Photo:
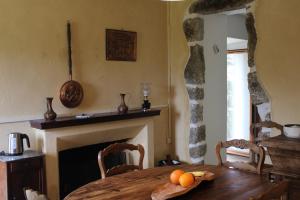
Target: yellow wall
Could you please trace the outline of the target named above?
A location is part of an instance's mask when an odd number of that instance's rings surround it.
[[[283,124],[288,123],[300,123],[300,106],[299,108],[300,96],[299,90],[300,58],[299,53],[300,17],[299,13],[300,3],[298,0],[290,0],[287,2],[279,0],[257,0],[256,7],[256,20],[258,35],[258,47],[256,53],[257,72],[271,99],[273,120]],[[171,15],[170,36],[170,57],[172,81],[172,129],[175,140],[174,146],[175,154],[182,160],[189,161],[188,148],[189,125],[188,100],[187,93],[184,84],[183,73],[188,57],[188,50],[182,27],[182,23],[185,12],[192,0],[182,2],[172,3],[170,11]],[[216,144],[207,144],[211,146]]]
[[[140,107],[142,101],[141,82],[150,82],[152,88],[151,101],[154,106],[163,106],[162,115],[156,119],[155,127],[156,155],[156,160],[164,157],[169,150],[166,143],[168,128],[168,86],[167,45],[166,4],[159,1],[137,0],[27,0],[0,0],[0,122],[0,150],[7,150],[7,134],[13,131],[20,131],[30,134],[32,142],[35,138],[26,119],[42,118],[46,108],[45,97],[54,96],[54,110],[59,114],[67,115],[79,113],[89,113],[105,111],[115,111],[120,102],[119,92],[124,92],[128,94],[126,101],[130,108]],[[121,29],[136,31],[138,39],[137,46],[137,62],[118,62],[105,60],[105,28]],[[80,82],[84,89],[85,97],[80,107],[73,109],[64,108],[57,97],[61,86],[68,78],[67,69],[66,24],[67,20],[72,20],[73,38],[74,79]],[[7,123],[5,122],[23,120],[26,121],[21,123]]]
[[[299,0],[291,0],[287,1],[273,0],[270,2],[266,0],[259,0],[256,10],[257,27],[258,35],[258,45],[256,53],[257,68],[259,76],[263,83],[271,98],[273,119],[275,121],[282,124],[293,123],[300,123],[300,109],[299,105],[300,99],[299,87],[300,63],[299,49],[300,37],[300,16],[299,12],[300,4]]]
[[[188,0],[183,2],[169,3],[169,15],[170,19],[169,28],[169,61],[171,68],[171,89],[172,111],[171,119],[172,119],[173,150],[174,153],[181,161],[190,162],[188,145],[189,141],[189,126],[190,118],[187,91],[185,87],[184,74],[184,69],[187,62],[188,61],[189,51],[185,37],[183,31],[182,24],[184,17],[185,11],[192,0]]]

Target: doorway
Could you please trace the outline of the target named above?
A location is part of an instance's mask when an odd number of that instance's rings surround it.
[[[248,61],[247,40],[228,37],[227,40],[227,140],[238,139],[250,140],[250,135],[249,131],[251,114],[250,113],[251,109],[250,94],[248,88],[248,83],[247,76],[249,72]]]
[[[248,36],[245,25],[246,15],[243,11],[237,14],[228,15],[227,53],[227,125],[227,131],[226,140],[241,139],[250,140],[251,109],[250,93],[248,87],[248,74],[250,70],[248,64]],[[239,160],[248,159],[250,155],[248,149],[240,149],[231,147],[226,150],[227,160],[234,161],[235,159]]]
[[[250,93],[248,89],[248,75],[249,71],[248,62],[248,53],[247,46],[248,40],[228,37],[227,40],[227,140],[239,139],[250,140],[250,135],[251,115],[251,106]],[[227,149],[227,159],[232,161],[236,159],[240,160],[244,158],[246,159],[250,157],[248,149],[238,149],[233,147]]]

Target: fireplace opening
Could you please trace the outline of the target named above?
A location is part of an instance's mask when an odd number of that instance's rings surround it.
[[[101,178],[100,170],[98,164],[98,155],[99,151],[114,143],[120,143],[125,142],[128,140],[126,139],[112,142],[102,143],[76,148],[65,150],[59,152],[59,179],[60,197],[61,200],[71,192],[80,187],[90,182],[97,180]],[[118,165],[126,163],[126,154],[123,152],[109,156],[105,160],[105,165],[109,168]]]

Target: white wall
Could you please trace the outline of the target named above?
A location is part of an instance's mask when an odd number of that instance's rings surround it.
[[[245,24],[246,16],[242,15],[231,15],[227,16],[227,31],[228,37],[236,38],[241,39],[248,40],[248,36],[246,26]]]
[[[226,134],[227,110],[226,106],[227,92],[226,79],[227,81],[226,55],[226,51],[227,47],[226,43],[227,39],[227,19],[225,15],[209,15],[204,17],[205,36],[204,41],[204,51],[206,67],[206,82],[205,86],[204,113],[204,122],[206,126],[207,153],[205,159],[206,164],[216,164],[215,147],[219,140],[220,141],[226,140]],[[215,54],[213,50],[213,45],[217,45],[219,49],[219,53]]]
[[[205,32],[204,43],[204,49],[206,69],[205,99],[204,100],[204,122],[206,125],[206,130],[207,152],[205,159],[205,164],[216,164],[215,147],[219,141],[226,141],[227,137],[227,37],[235,37],[241,39],[247,39],[247,32],[245,26],[245,20],[244,16],[236,15],[229,16],[220,14],[210,15],[204,16],[204,28]],[[213,50],[214,44],[219,48],[219,53],[215,54]]]

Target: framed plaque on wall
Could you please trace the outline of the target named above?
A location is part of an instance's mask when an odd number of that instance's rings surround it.
[[[136,61],[137,57],[137,32],[119,30],[107,29],[106,30],[106,60],[123,61]]]

